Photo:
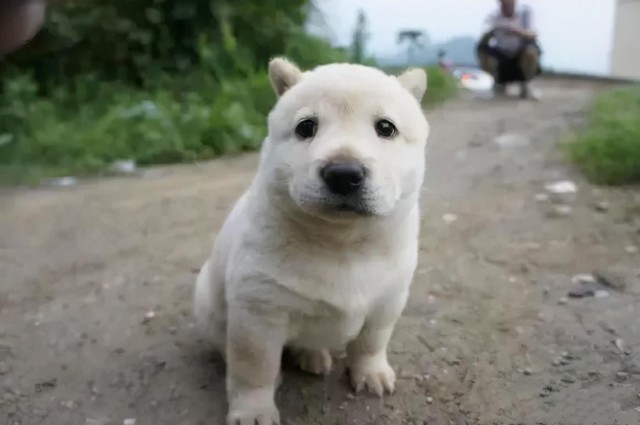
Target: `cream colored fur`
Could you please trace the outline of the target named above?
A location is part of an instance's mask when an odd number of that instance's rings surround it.
[[[419,103],[426,89],[426,74],[421,70],[410,70],[399,77],[388,76],[378,70],[358,65],[330,64],[304,73],[285,59],[274,59],[269,66],[271,80],[279,99],[269,116],[269,132],[262,148],[259,168],[252,184],[236,204],[216,238],[212,255],[202,268],[195,287],[195,314],[200,328],[224,355],[227,361],[228,425],[278,424],[280,419],[274,400],[283,348],[290,347],[302,368],[313,373],[328,374],[332,365],[331,352],[346,349],[352,384],[357,391],[364,387],[380,395],[394,390],[395,374],[387,359],[387,347],[392,331],[405,305],[417,261],[419,225],[419,196],[424,174],[424,154],[429,128]],[[320,178],[320,167],[337,158],[356,160],[367,167],[365,214],[333,210],[336,202]],[[312,115],[318,122],[317,134],[310,140],[299,140],[294,131],[299,120]],[[390,119],[398,129],[396,137],[385,139],[377,135],[373,124],[380,118]]]

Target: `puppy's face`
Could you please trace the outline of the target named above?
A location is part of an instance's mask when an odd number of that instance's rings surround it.
[[[341,64],[328,65],[303,73],[292,64],[282,59],[274,59],[270,65],[270,76],[276,92],[280,97],[269,117],[269,134],[264,147],[261,167],[272,190],[294,206],[312,214],[327,218],[389,215],[402,206],[412,205],[417,200],[424,173],[424,151],[429,129],[419,103],[426,90],[426,76],[423,70],[411,70],[398,77],[389,76],[376,69],[357,65]]]

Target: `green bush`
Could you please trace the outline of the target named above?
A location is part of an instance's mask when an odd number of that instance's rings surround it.
[[[428,89],[424,101],[425,105],[428,106],[441,102],[455,95],[457,91],[457,84],[454,78],[448,73],[439,67],[435,66],[427,68],[428,80]]]
[[[5,97],[10,100],[0,107],[0,143],[0,164],[5,180],[19,180],[17,173],[24,173],[27,178],[38,178],[50,174],[86,174],[103,170],[116,159],[134,158],[141,164],[166,163],[208,158],[226,153],[257,148],[265,134],[265,115],[274,99],[266,74],[262,73],[243,79],[226,79],[213,91],[176,91],[173,87],[142,91],[107,83],[94,83],[89,86],[79,85],[76,92],[61,88],[52,97],[40,98],[35,95],[36,86],[29,76],[8,80],[5,85]],[[189,80],[175,86],[194,84],[192,76],[185,76]],[[90,101],[84,94],[92,89],[96,92]],[[201,86],[215,86],[210,81]],[[38,173],[26,172],[40,169]]]
[[[140,164],[168,163],[206,159],[222,154],[258,148],[266,133],[266,116],[275,100],[266,71],[268,59],[276,55],[286,55],[306,70],[322,63],[347,61],[348,50],[334,48],[324,40],[306,33],[304,27],[311,5],[311,0],[270,0],[227,2],[220,0],[195,0],[188,2],[155,0],[105,1],[88,0],[54,3],[45,27],[31,44],[0,62],[0,183],[35,182],[49,176],[82,175],[104,172],[117,159],[134,159]],[[439,70],[430,70],[430,101],[442,100],[455,88]]]
[[[615,90],[599,95],[588,113],[588,125],[564,145],[565,152],[570,160],[591,180],[596,183],[615,185],[640,182],[640,86]]]

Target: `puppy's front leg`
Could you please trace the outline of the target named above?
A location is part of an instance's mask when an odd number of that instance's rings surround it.
[[[280,368],[282,350],[287,338],[287,317],[280,312],[271,312],[244,305],[230,305],[228,316],[227,343],[227,392],[229,403],[228,425],[274,425],[280,423],[279,413],[274,400],[274,395]]]
[[[385,390],[393,394],[396,379],[395,372],[389,364],[387,358],[387,347],[397,321],[406,303],[408,292],[405,292],[375,309],[366,321],[357,338],[348,345],[347,350],[349,371],[352,385],[357,392],[365,387],[379,396],[383,396]]]

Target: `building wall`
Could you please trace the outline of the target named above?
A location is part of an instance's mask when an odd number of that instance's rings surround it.
[[[617,7],[615,19],[611,69],[612,74],[617,77],[637,79],[640,80],[640,0],[617,0]]]

